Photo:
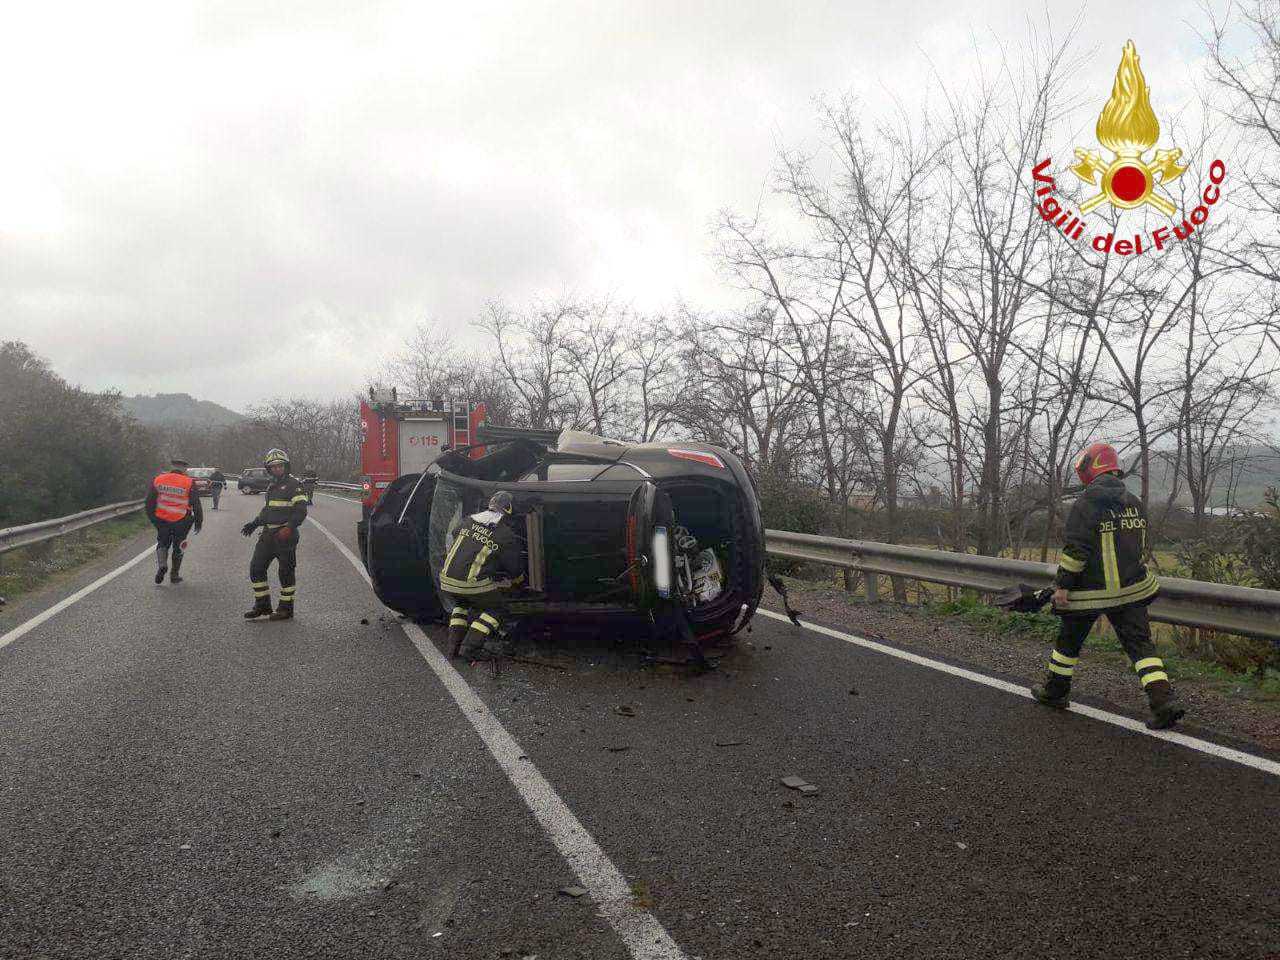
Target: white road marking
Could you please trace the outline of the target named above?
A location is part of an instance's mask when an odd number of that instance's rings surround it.
[[[1159,731],[1150,730],[1140,721],[1083,704],[1072,703],[1067,710],[1143,735],[1179,744],[1193,750],[1256,769],[1280,777],[1280,763],[1171,730]],[[881,643],[820,625],[802,621],[803,628],[861,647],[1025,698],[1032,699],[1027,687],[903,650]],[[766,609],[758,609],[758,614],[786,623],[790,622],[786,616]]]
[[[516,741],[416,623],[404,620],[400,625],[479,735],[536,819],[592,897],[603,917],[608,921],[635,960],[687,960],[685,955],[652,914],[636,906],[627,880],[527,756]],[[366,583],[371,582],[362,563],[346,545],[311,516],[307,520],[321,531],[347,558]]]
[[[17,627],[0,636],[0,650],[42,624],[60,612],[150,556],[155,557],[155,546],[152,545],[135,557]]]

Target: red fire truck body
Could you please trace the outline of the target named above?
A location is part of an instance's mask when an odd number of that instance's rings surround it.
[[[444,399],[402,400],[397,397],[395,387],[388,390],[371,389],[369,398],[360,400],[361,439],[362,502],[362,519],[359,529],[362,554],[364,549],[366,522],[386,487],[399,476],[423,471],[448,449],[472,445],[476,429],[483,421],[485,412],[483,403],[453,401]]]

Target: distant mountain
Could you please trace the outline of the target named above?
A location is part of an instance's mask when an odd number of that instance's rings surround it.
[[[191,424],[207,426],[224,426],[236,423],[245,419],[243,415],[210,401],[198,400],[185,393],[158,393],[154,397],[142,395],[121,398],[121,409],[145,426],[160,426],[178,424]]]

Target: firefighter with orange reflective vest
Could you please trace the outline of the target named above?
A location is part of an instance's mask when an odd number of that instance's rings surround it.
[[[1168,729],[1186,713],[1172,687],[1163,662],[1152,645],[1148,607],[1158,593],[1158,582],[1145,566],[1147,520],[1140,500],[1126,490],[1116,450],[1110,444],[1098,443],[1089,447],[1076,462],[1076,473],[1086,488],[1073,505],[1064,528],[1064,542],[1052,597],[1055,612],[1060,616],[1059,636],[1051,654],[1045,683],[1032,688],[1032,696],[1042,704],[1061,709],[1068,707],[1071,682],[1086,637],[1099,616],[1106,615],[1145,689],[1153,716],[1146,726],[1152,729]]]
[[[157,570],[154,580],[155,584],[162,584],[167,571],[173,584],[183,582],[180,572],[189,533],[193,527],[197,534],[202,530],[203,516],[200,498],[194,487],[194,480],[187,474],[188,460],[173,457],[170,470],[155,477],[149,487],[145,502],[146,515],[157,529]],[[168,564],[172,552],[172,565]]]
[[[265,493],[265,505],[256,518],[242,527],[242,534],[249,537],[256,529],[262,528],[250,562],[250,576],[254,597],[254,607],[243,615],[248,619],[266,616],[273,621],[292,619],[294,612],[296,581],[296,550],[299,538],[299,528],[306,518],[308,499],[299,481],[289,473],[289,456],[282,450],[272,449],[265,455],[263,463],[272,480]],[[279,604],[273,613],[271,605],[268,567],[273,560],[277,561],[280,586]]]

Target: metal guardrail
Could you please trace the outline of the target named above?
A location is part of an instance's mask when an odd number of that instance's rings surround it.
[[[359,492],[363,492],[363,486],[359,484],[330,481],[316,481],[316,488],[325,488],[336,489]]]
[[[988,557],[915,547],[766,530],[766,550],[770,556],[813,562],[858,571],[866,578],[868,599],[878,599],[878,574],[928,582],[995,594],[1023,582],[1038,589],[1052,584],[1057,566],[1036,562]],[[1149,609],[1152,620],[1280,641],[1280,591],[1276,591],[1160,576],[1160,593]]]
[[[67,516],[4,529],[0,529],[0,554],[91,526],[98,523],[142,509],[145,500],[139,499],[95,508]]]

